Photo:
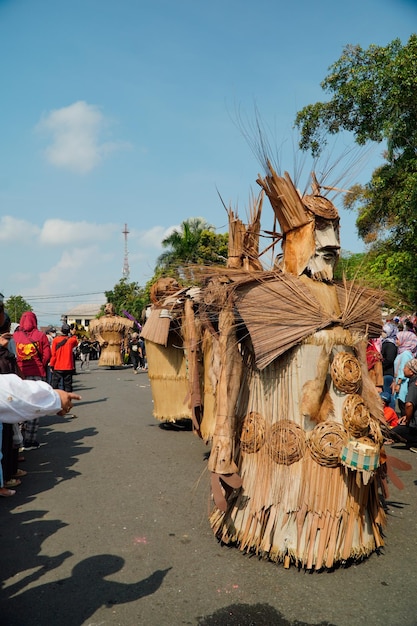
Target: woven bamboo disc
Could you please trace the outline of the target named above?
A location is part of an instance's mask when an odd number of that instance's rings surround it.
[[[250,453],[258,452],[260,448],[264,445],[265,437],[265,420],[262,415],[256,412],[249,412],[243,420],[241,432],[240,436],[241,448],[243,452]]]
[[[338,352],[334,358],[330,368],[331,377],[337,389],[345,393],[356,393],[361,385],[362,376],[360,363],[356,357],[350,353],[346,352]]]
[[[271,429],[268,445],[268,451],[271,457],[275,462],[280,464],[289,465],[301,459],[304,454],[306,445],[306,440],[304,431],[299,425],[292,421],[288,420],[284,420],[274,424]]]
[[[307,442],[309,447],[310,453],[312,457],[318,464],[329,467],[335,467],[340,463],[339,459],[342,448],[349,439],[349,435],[342,425],[329,420],[319,424],[313,429]]]
[[[369,428],[369,436],[373,441],[375,443],[381,446],[384,440],[380,425],[377,419],[375,419],[371,417],[370,419]]]
[[[368,435],[370,424],[370,414],[361,396],[357,394],[352,394],[347,396],[343,404],[342,414],[344,426],[353,437],[358,438]]]

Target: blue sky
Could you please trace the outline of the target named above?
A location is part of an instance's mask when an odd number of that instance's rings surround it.
[[[41,324],[59,324],[60,314],[82,302],[104,302],[103,291],[112,289],[122,276],[125,243],[122,231],[127,223],[130,279],[144,285],[152,275],[163,237],[187,218],[201,216],[224,233],[227,227],[226,214],[217,193],[245,219],[251,191],[257,192],[256,177],[261,168],[240,127],[253,128],[256,108],[272,148],[277,151],[282,169],[294,174],[294,167],[304,159],[296,152],[297,135],[292,128],[297,111],[306,105],[327,98],[320,86],[329,66],[339,58],[345,44],[386,45],[398,36],[404,44],[417,28],[417,3],[403,0],[351,0],[348,4],[328,0],[283,2],[276,0],[154,0],[147,2],[140,0],[0,0],[1,113],[0,118],[0,291],[7,297],[20,294],[33,306]],[[364,249],[355,232],[355,215],[342,211],[342,248],[356,252]],[[365,182],[381,160],[382,145],[374,148],[350,182]],[[263,213],[263,228],[272,228],[272,212],[266,202]],[[351,144],[350,137],[344,137],[335,154]],[[308,159],[300,186],[308,185]]]

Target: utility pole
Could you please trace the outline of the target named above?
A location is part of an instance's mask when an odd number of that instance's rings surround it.
[[[130,271],[128,257],[128,252],[127,237],[129,233],[129,231],[126,223],[125,222],[124,229],[122,232],[124,236],[125,243],[124,248],[124,261],[123,266],[122,277],[127,280],[129,280],[130,275]]]

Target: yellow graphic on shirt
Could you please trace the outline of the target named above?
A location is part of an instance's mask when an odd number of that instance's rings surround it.
[[[37,352],[35,344],[31,343],[17,343],[16,345],[17,355],[22,361],[29,360],[33,359],[36,356]]]

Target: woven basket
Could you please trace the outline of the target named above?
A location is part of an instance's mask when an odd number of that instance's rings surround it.
[[[369,438],[363,438],[360,440],[350,440],[342,449],[340,458],[342,464],[350,469],[367,472],[374,472],[379,467],[380,461],[380,453],[379,446],[375,445]]]
[[[265,438],[265,420],[262,415],[256,412],[250,412],[243,419],[240,437],[241,447],[242,451],[246,453],[254,453],[259,451],[264,444]]]
[[[357,394],[352,394],[347,396],[344,402],[342,411],[343,423],[349,434],[356,438],[364,437],[369,433],[370,421],[370,413],[364,402],[363,398]]]
[[[290,465],[301,459],[304,454],[306,446],[306,439],[304,430],[299,425],[292,421],[288,420],[284,420],[274,424],[271,429],[271,433],[268,439],[268,451],[272,459],[279,464]]]
[[[362,379],[361,367],[357,358],[349,352],[338,352],[334,357],[333,361],[330,368],[330,373],[334,384],[338,390],[348,394],[357,392],[360,387]]]
[[[318,464],[329,467],[335,467],[340,464],[340,455],[343,447],[347,442],[349,438],[347,431],[338,423],[328,420],[317,425],[311,433],[307,441],[310,453],[312,457]]]

